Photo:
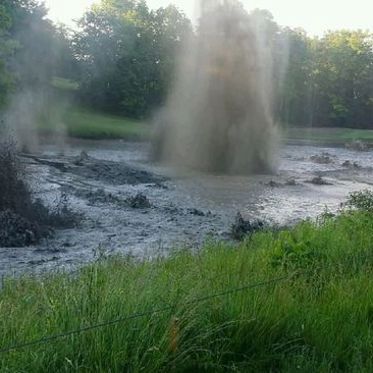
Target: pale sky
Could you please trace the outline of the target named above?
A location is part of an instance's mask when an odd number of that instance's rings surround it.
[[[344,28],[351,29],[368,29],[373,32],[373,0],[243,0],[242,2],[248,10],[257,8],[268,9],[274,16],[276,22],[283,26],[298,27],[302,27],[309,33],[313,35],[322,35],[324,31]],[[72,20],[79,18],[87,7],[100,0],[45,0],[46,5],[50,10],[49,17],[54,21],[59,21],[67,24],[72,27],[74,24]],[[147,2],[150,8],[156,8],[169,5],[171,3],[175,5],[187,15],[190,19],[195,19],[197,13],[195,10],[195,0],[148,0]]]

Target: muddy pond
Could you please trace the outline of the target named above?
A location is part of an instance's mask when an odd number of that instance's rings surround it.
[[[337,211],[350,192],[373,187],[373,151],[360,152],[343,148],[287,145],[283,147],[278,156],[278,172],[274,175],[234,176],[211,175],[181,172],[173,168],[152,164],[149,160],[150,146],[145,143],[129,143],[118,141],[80,141],[69,144],[62,154],[49,145],[44,145],[38,154],[21,158],[37,196],[50,206],[63,195],[71,209],[81,215],[76,228],[57,231],[53,238],[44,240],[40,245],[24,248],[0,248],[0,274],[39,273],[46,270],[71,269],[93,260],[103,254],[120,253],[137,257],[153,257],[179,247],[198,247],[207,239],[228,239],[231,226],[238,211],[247,219],[261,219],[278,225],[289,225],[305,218],[315,218],[326,209]]]

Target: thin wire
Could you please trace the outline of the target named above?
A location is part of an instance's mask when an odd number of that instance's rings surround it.
[[[164,312],[173,309],[177,306],[185,306],[213,299],[255,288],[269,285],[290,279],[295,275],[289,275],[257,283],[248,285],[218,293],[208,296],[197,298],[187,302],[166,306],[161,308],[133,314],[125,317],[118,318],[113,320],[91,325],[67,332],[44,337],[42,338],[27,342],[18,343],[8,347],[0,349],[0,354],[6,353],[40,344],[42,344],[85,332],[120,323],[158,313]]]

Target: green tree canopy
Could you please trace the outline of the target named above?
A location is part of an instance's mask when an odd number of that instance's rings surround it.
[[[321,124],[347,126],[356,125],[365,127],[372,124],[373,108],[373,38],[369,33],[361,31],[339,31],[328,33],[316,43],[314,50],[315,65],[314,76],[317,94],[315,120]]]
[[[174,79],[174,74],[180,47],[193,33],[191,22],[174,6],[153,10],[149,9],[145,0],[103,0],[85,13],[79,23],[80,29],[75,34],[63,26],[55,26],[46,17],[47,13],[43,3],[36,0],[2,0],[0,6],[0,108],[9,103],[9,92],[26,90],[35,91],[45,91],[55,75],[78,80],[80,89],[78,93],[82,103],[107,111],[134,117],[144,117],[164,102],[168,90]],[[344,126],[366,128],[373,128],[373,36],[370,32],[345,30],[329,32],[320,38],[308,36],[304,30],[280,27],[274,20],[270,12],[263,10],[254,10],[247,19],[259,30],[260,42],[266,41],[266,48],[271,48],[273,75],[268,77],[273,88],[271,97],[277,120],[286,124],[304,126]],[[239,8],[239,0],[234,4]],[[195,33],[202,32],[197,28]]]
[[[105,110],[122,113],[131,116],[140,117],[146,114],[153,108],[161,103],[171,79],[177,49],[191,30],[190,21],[173,6],[152,11],[147,6],[145,1],[127,1],[105,0],[99,5],[93,6],[80,21],[82,31],[76,34],[74,42],[76,56],[82,66],[83,75],[81,86],[81,96],[85,102]]]
[[[7,96],[12,84],[12,77],[9,70],[9,60],[15,48],[15,43],[10,37],[9,30],[12,24],[12,20],[9,7],[7,3],[3,3],[5,4],[0,4],[0,110],[5,104]]]

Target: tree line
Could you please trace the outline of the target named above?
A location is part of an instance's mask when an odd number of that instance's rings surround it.
[[[187,17],[174,6],[150,10],[145,0],[104,0],[89,9],[78,22],[79,28],[75,32],[62,25],[55,25],[46,18],[47,11],[44,5],[35,0],[3,0],[0,5],[0,108],[5,109],[14,93],[30,88],[34,91],[49,89],[54,77],[62,77],[78,83],[75,98],[80,104],[108,112],[136,118],[147,117],[164,102],[169,88],[173,81],[179,52],[187,38],[194,37],[198,31]],[[274,113],[277,121],[294,126],[340,126],[373,129],[373,34],[359,30],[355,31],[345,30],[327,32],[321,37],[311,37],[303,30],[279,26],[268,11],[255,10],[250,16],[257,21],[271,46],[273,53],[275,90],[274,95]]]

